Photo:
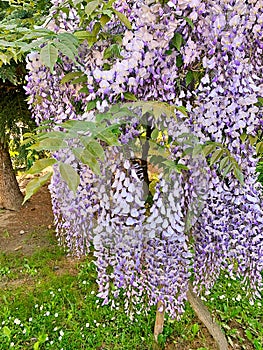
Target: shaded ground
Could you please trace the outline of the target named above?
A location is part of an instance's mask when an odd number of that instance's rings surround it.
[[[52,215],[50,196],[46,185],[29,201],[23,206],[21,210],[17,212],[5,210],[0,210],[0,224],[1,252],[8,253],[20,250],[24,255],[29,255],[35,252],[37,249],[45,247],[50,242],[47,242],[46,237],[40,232],[51,228],[53,223],[53,213]]]
[[[50,240],[50,230],[53,224],[53,216],[51,208],[51,201],[47,186],[45,186],[25,204],[19,212],[6,211],[0,210],[0,252],[8,254],[16,252],[21,256],[27,257],[46,248],[50,247],[55,244],[54,239]],[[196,319],[195,323],[199,324],[198,336],[191,340],[184,340],[179,335],[170,338],[165,347],[165,350],[206,350],[204,349],[216,350],[216,346],[212,338],[205,327]],[[73,275],[77,275],[77,260],[64,256],[59,262],[55,261],[50,262],[58,275],[66,271]],[[248,343],[243,343],[243,347],[234,343],[229,349],[243,349],[252,350],[253,346]],[[21,284],[30,285],[30,279],[22,278],[14,281],[14,286]],[[240,333],[244,332],[240,326]],[[0,284],[4,287],[5,282]],[[10,288],[10,281],[8,282]]]

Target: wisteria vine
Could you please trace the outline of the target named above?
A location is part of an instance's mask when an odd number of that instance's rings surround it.
[[[262,106],[257,102],[263,91],[263,0],[236,1],[232,0],[200,1],[172,0],[163,5],[157,2],[144,0],[132,1],[115,1],[115,9],[126,15],[132,26],[128,29],[114,17],[103,28],[112,38],[121,36],[118,55],[104,55],[109,46],[117,43],[101,39],[90,48],[86,42],[82,43],[75,63],[63,56],[52,74],[41,63],[37,53],[28,56],[28,72],[26,89],[32,114],[38,123],[48,119],[58,123],[68,120],[94,120],[95,113],[107,111],[110,105],[134,97],[143,101],[159,101],[188,108],[188,117],[183,116],[179,110],[174,110],[176,117],[160,112],[143,114],[142,109],[137,108],[137,116],[128,119],[128,125],[120,128],[118,137],[123,146],[106,147],[105,158],[101,165],[102,176],[95,175],[88,166],[79,163],[73,152],[60,150],[55,157],[74,166],[80,175],[80,183],[76,196],[69,190],[56,168],[50,187],[58,237],[73,252],[79,255],[87,253],[91,243],[94,247],[98,277],[99,295],[105,303],[112,303],[122,290],[126,296],[128,310],[132,304],[156,305],[160,300],[171,317],[182,314],[192,268],[194,272],[194,285],[198,292],[212,287],[223,268],[235,274],[249,284],[252,294],[257,296],[262,284],[263,250],[263,234],[262,190],[256,175],[257,154],[250,139],[260,135],[262,126]],[[149,187],[148,178],[140,178],[136,169],[136,157],[148,162],[147,136],[144,140],[144,155],[138,156],[138,146],[145,132],[145,128],[158,131],[154,142],[159,148],[164,147],[167,161],[181,166],[181,173],[171,170],[168,178],[160,164],[154,170],[158,176],[158,181],[152,193],[152,203],[146,207],[145,183]],[[194,135],[195,142],[202,144],[212,140],[227,147],[244,173],[245,184],[241,185],[231,170],[222,175],[220,168],[226,166],[226,158],[215,165],[209,164],[211,158],[187,152],[189,135]],[[52,10],[57,17],[48,25],[57,31],[74,31],[79,29],[80,21],[77,11],[68,5],[68,12],[58,10],[64,0],[56,0]],[[61,79],[70,71],[81,71],[86,77],[85,89],[69,82],[61,85]],[[116,116],[115,122],[125,122]]]

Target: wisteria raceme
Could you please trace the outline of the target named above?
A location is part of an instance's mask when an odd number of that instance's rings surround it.
[[[255,151],[248,142],[242,143],[241,136],[245,133],[255,136],[262,127],[262,111],[255,104],[263,91],[262,66],[262,1],[252,4],[237,1],[217,4],[211,2],[206,19],[210,25],[206,31],[200,31],[204,47],[210,47],[203,60],[203,65],[208,70],[196,92],[198,97],[196,101],[197,107],[193,109],[194,118],[197,128],[201,125],[204,136],[226,145],[241,166],[246,180],[245,186],[241,187],[237,180],[228,174],[227,181],[222,181],[216,172],[213,173],[210,195],[203,215],[198,218],[199,224],[196,228],[196,237],[197,241],[195,266],[196,272],[204,269],[203,261],[215,262],[205,272],[197,274],[196,284],[201,282],[207,287],[208,276],[216,276],[210,280],[212,285],[222,266],[229,265],[230,271],[233,266],[229,261],[238,260],[238,273],[251,281],[249,286],[256,290],[261,284],[263,241],[260,233],[262,225],[262,212],[261,208],[262,190],[257,181],[255,169],[257,161]],[[261,54],[261,68],[258,67],[258,54]],[[250,56],[253,44],[253,58]]]
[[[91,49],[85,42],[79,47],[78,66],[67,58],[61,57],[63,63],[55,66],[54,74],[41,64],[37,52],[28,57],[28,73],[26,89],[33,115],[37,122],[49,120],[59,123],[69,119],[92,120],[96,111],[103,112],[112,104],[126,99],[132,93],[138,100],[149,101],[156,100],[188,108],[187,118],[175,109],[176,119],[163,113],[145,118],[139,109],[136,117],[129,117],[121,125],[119,139],[123,146],[107,147],[101,177],[92,173],[88,166],[79,163],[74,156],[63,151],[57,152],[56,157],[67,162],[77,169],[81,180],[76,197],[69,190],[56,169],[50,188],[58,235],[70,250],[80,255],[88,251],[90,244],[94,245],[98,276],[99,294],[104,303],[113,302],[122,289],[127,297],[127,308],[143,299],[149,307],[161,300],[170,316],[176,317],[182,312],[190,276],[190,267],[194,267],[195,287],[198,292],[211,288],[222,269],[227,269],[247,282],[255,296],[262,283],[263,254],[262,217],[262,191],[255,172],[257,156],[250,139],[258,134],[262,127],[262,107],[257,102],[263,91],[263,1],[203,0],[172,0],[163,6],[157,2],[142,0],[115,1],[115,8],[126,15],[133,29],[128,29],[114,18],[103,28],[110,33],[121,35],[120,57],[103,58],[109,43],[100,39]],[[150,210],[145,210],[145,185],[138,175],[132,160],[138,156],[138,141],[145,124],[152,129],[165,130],[163,141],[155,140],[156,146],[166,146],[167,160],[189,168],[180,174],[171,173],[169,181],[162,173],[161,165],[155,169],[158,179]],[[241,185],[231,171],[223,177],[218,165],[209,166],[209,161],[200,155],[190,154],[187,150],[210,140],[217,142],[228,148],[244,173],[245,184]],[[60,14],[48,24],[57,31],[73,31],[80,28],[78,12],[62,0],[56,0],[52,12]],[[69,83],[61,84],[61,77],[73,70],[81,70],[87,77],[88,94],[80,93],[80,86]],[[90,112],[85,109],[89,101],[96,101],[96,108]],[[61,3],[69,7],[69,13],[55,10]],[[196,77],[188,82],[189,76]]]

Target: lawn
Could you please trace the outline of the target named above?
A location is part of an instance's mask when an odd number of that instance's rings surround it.
[[[68,257],[58,245],[54,236],[54,231],[50,230],[32,232],[31,236],[43,234],[48,244],[44,247],[40,247],[26,256],[20,250],[6,253],[0,253],[0,349],[44,349],[61,350],[84,349],[89,350],[136,349],[140,350],[159,349],[184,349],[215,350],[213,342],[206,330],[198,321],[190,307],[186,304],[186,311],[180,321],[166,319],[163,335],[159,339],[158,348],[153,344],[153,332],[155,309],[147,315],[137,312],[132,321],[123,311],[123,300],[117,300],[115,308],[100,305],[100,301],[96,296],[96,275],[95,266],[89,257],[79,260]],[[246,297],[244,288],[239,281],[223,274],[212,291],[203,298],[206,304],[219,321],[227,336],[230,348],[237,349],[263,349],[263,320],[262,305],[260,299],[253,302]]]

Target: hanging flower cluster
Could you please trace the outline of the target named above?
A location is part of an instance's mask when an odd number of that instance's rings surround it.
[[[79,48],[78,65],[63,57],[53,74],[39,62],[38,53],[28,57],[28,73],[26,89],[29,96],[29,103],[36,121],[51,120],[57,123],[70,119],[93,120],[96,111],[104,112],[110,104],[124,100],[133,94],[137,99],[145,101],[156,100],[187,107],[189,114],[186,119],[175,109],[178,120],[161,112],[153,117],[143,115],[141,110],[127,125],[120,128],[119,140],[124,146],[107,148],[100,178],[85,165],[80,164],[73,155],[60,150],[55,157],[74,166],[80,175],[80,183],[76,196],[69,190],[56,169],[50,187],[58,236],[69,249],[78,254],[86,253],[93,243],[98,275],[99,295],[105,303],[112,301],[123,290],[127,298],[127,310],[131,303],[138,304],[143,298],[150,307],[160,300],[171,317],[175,317],[182,312],[192,268],[194,268],[196,291],[212,287],[221,270],[226,269],[248,281],[255,295],[262,282],[263,252],[261,188],[256,179],[255,168],[257,160],[255,150],[244,135],[257,136],[262,126],[262,108],[256,105],[263,90],[262,62],[263,1],[232,1],[171,0],[165,5],[145,0],[115,2],[115,8],[129,19],[132,29],[128,29],[115,18],[108,22],[105,28],[108,33],[122,35],[118,56],[106,56],[110,43],[100,40],[91,48],[84,42]],[[146,210],[145,177],[138,176],[134,160],[138,153],[136,141],[141,134],[140,125],[146,123],[151,130],[165,130],[171,141],[166,150],[167,160],[189,168],[178,175],[173,169],[168,179],[158,168],[158,182],[150,209]],[[222,175],[219,166],[209,165],[209,159],[189,154],[187,139],[190,131],[200,143],[212,140],[229,148],[244,174],[246,184],[242,187],[232,172]],[[75,9],[69,7],[69,11],[62,12],[52,24],[56,31],[76,30],[80,23]],[[69,83],[60,84],[65,73],[80,69],[87,77],[86,88],[89,93],[83,94],[80,86]],[[92,111],[85,110],[92,100],[95,107]],[[227,157],[221,159],[220,167],[225,168]],[[133,144],[133,150],[126,153],[122,150]],[[64,2],[54,1],[54,14],[57,6]],[[166,144],[164,140],[155,142],[160,146]]]

